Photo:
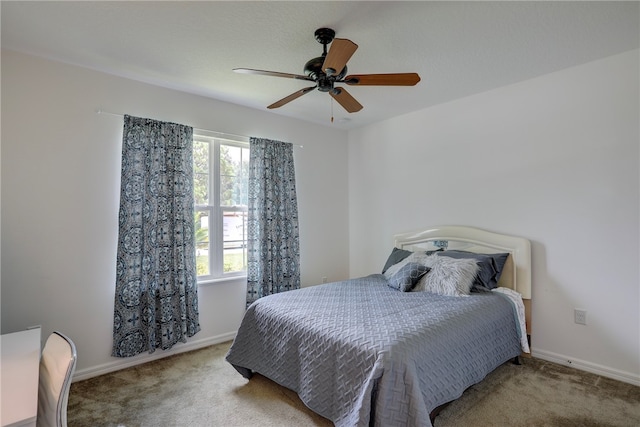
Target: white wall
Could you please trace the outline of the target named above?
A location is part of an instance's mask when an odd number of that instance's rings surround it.
[[[534,356],[565,363],[640,385],[639,204],[639,58],[636,50],[459,100],[362,128],[349,133],[350,271],[353,277],[380,270],[392,246],[394,234],[440,225],[470,225],[497,232],[524,236],[532,241],[533,273],[532,337]],[[573,308],[587,309],[587,326],[573,324]],[[419,84],[430,84],[428,78]]]
[[[42,323],[44,336],[57,328],[69,334],[79,346],[77,380],[171,352],[160,351],[130,359],[110,358],[115,266],[122,119],[94,113],[95,108],[164,120],[230,133],[261,136],[303,144],[304,149],[295,149],[300,217],[303,286],[318,283],[323,275],[333,280],[379,271],[390,250],[394,234],[434,225],[461,224],[528,237],[533,247],[533,355],[562,362],[569,360],[579,367],[635,383],[640,382],[639,207],[638,50],[375,124],[346,134],[332,129],[21,54],[2,51],[2,166],[1,326],[2,334]],[[232,338],[242,315],[244,283],[232,283],[200,287],[201,331],[177,351]],[[573,307],[588,310],[588,326],[573,324]]]
[[[76,380],[170,353],[157,350],[152,356],[144,355],[129,359],[110,358],[115,284],[115,263],[122,127],[122,117],[95,114],[96,109],[188,124],[193,127],[243,135],[266,137],[305,145],[294,149],[296,168],[300,224],[302,286],[320,283],[323,276],[335,281],[348,276],[347,136],[345,132],[209,99],[153,86],[81,68],[3,50],[2,64],[2,202],[1,329],[4,334],[41,323],[44,337],[54,330],[62,330],[76,342],[79,354]],[[180,344],[173,348],[179,351],[233,338],[244,311],[244,282],[200,286],[199,293],[201,331],[186,344]]]

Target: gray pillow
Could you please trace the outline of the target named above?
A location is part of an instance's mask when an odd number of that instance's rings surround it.
[[[388,268],[397,263],[408,257],[412,252],[394,247],[385,264],[381,273],[384,274]]]
[[[385,264],[383,268],[382,273],[383,274],[391,267],[406,259],[408,257],[413,254],[422,254],[431,255],[434,253],[443,251],[443,249],[432,250],[421,252],[414,252],[394,247]]]
[[[414,262],[410,262],[404,266],[389,279],[389,286],[403,292],[409,292],[424,275],[430,271],[430,268],[424,265]]]

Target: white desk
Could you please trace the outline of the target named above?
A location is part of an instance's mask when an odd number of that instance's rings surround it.
[[[0,395],[1,404],[0,423],[1,427],[10,426],[35,426],[37,411],[37,407],[39,372],[39,362],[41,354],[41,328],[34,329],[1,335],[1,349],[0,380],[1,384]]]

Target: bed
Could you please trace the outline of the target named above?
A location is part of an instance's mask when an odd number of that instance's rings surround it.
[[[531,295],[530,245],[528,240],[469,227],[445,226],[395,236],[393,249],[380,273],[338,282],[309,287],[261,298],[248,308],[226,359],[246,379],[258,373],[295,392],[310,409],[332,421],[337,426],[432,426],[433,419],[441,407],[461,396],[465,389],[481,381],[486,375],[505,362],[516,359],[527,347],[527,324]],[[494,270],[497,258],[504,260],[490,287],[480,280],[481,270],[490,265]],[[444,291],[438,290],[442,283],[449,283]]]

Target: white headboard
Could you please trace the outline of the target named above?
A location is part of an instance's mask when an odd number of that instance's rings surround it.
[[[406,250],[417,251],[433,250],[446,245],[448,249],[457,249],[480,253],[510,253],[499,281],[499,285],[513,289],[520,293],[523,299],[531,299],[531,258],[530,241],[524,238],[495,233],[476,228],[460,226],[443,226],[415,232],[394,235],[395,247]]]

